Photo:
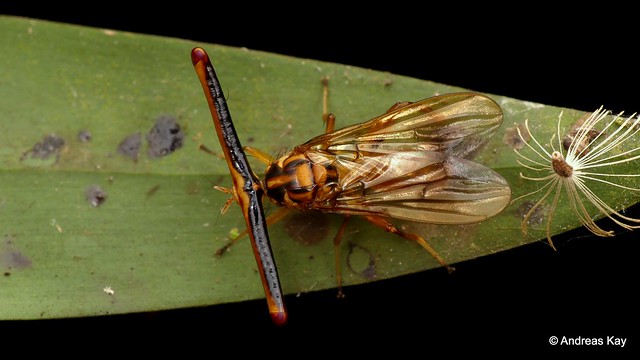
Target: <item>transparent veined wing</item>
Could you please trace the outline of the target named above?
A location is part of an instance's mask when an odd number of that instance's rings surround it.
[[[406,151],[370,157],[363,157],[353,160],[336,157],[333,164],[341,174],[338,194],[330,204],[317,203],[318,208],[330,212],[354,215],[373,215],[420,222],[440,224],[462,224],[483,221],[497,214],[509,204],[511,193],[510,188],[505,179],[494,171],[480,164],[441,152],[425,151]]]
[[[436,151],[459,157],[464,157],[484,143],[496,130],[500,125],[503,117],[501,108],[489,97],[476,93],[465,92],[440,95],[391,109],[386,113],[364,123],[353,125],[319,136],[296,148],[299,153],[311,149],[352,158],[380,154],[389,154],[401,151]]]

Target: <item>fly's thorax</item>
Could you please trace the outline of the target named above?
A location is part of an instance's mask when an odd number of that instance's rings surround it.
[[[283,157],[272,163],[267,169],[264,180],[264,186],[267,196],[281,206],[300,207],[327,200],[334,192],[338,183],[338,171],[331,165],[315,163],[304,154],[291,154]]]

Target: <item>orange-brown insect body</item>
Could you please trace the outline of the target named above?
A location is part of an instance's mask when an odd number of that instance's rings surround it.
[[[332,200],[339,192],[339,174],[336,168],[330,164],[320,164],[313,161],[303,153],[298,153],[294,151],[286,155],[269,165],[265,175],[263,186],[268,197],[281,206],[298,209],[302,211],[325,206],[317,206],[322,204],[330,205]]]

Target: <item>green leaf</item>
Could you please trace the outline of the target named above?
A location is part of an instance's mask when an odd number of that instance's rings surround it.
[[[244,219],[235,205],[224,216],[218,213],[228,196],[212,189],[212,185],[231,186],[226,162],[197,150],[201,142],[216,152],[219,147],[204,98],[190,60],[190,49],[204,45],[214,62],[241,140],[274,156],[321,133],[321,77],[330,76],[330,109],[337,117],[338,126],[362,122],[380,114],[399,100],[415,100],[464,89],[369,70],[216,45],[0,16],[0,274],[0,319],[21,319],[69,317],[149,311],[216,304],[264,297],[249,241],[241,242],[220,258],[214,252],[244,228]],[[342,217],[294,214],[269,229],[284,291],[291,294],[335,287],[333,238]],[[345,235],[341,258],[345,285],[357,284],[438,267],[437,262],[420,247],[354,218]],[[497,217],[479,224],[460,226],[438,226],[401,222],[405,229],[423,234],[449,263],[479,257],[545,238],[545,221],[534,220],[526,237],[520,229],[523,201],[512,204]],[[494,95],[506,114],[504,124],[473,160],[495,169],[509,181],[515,197],[537,189],[538,183],[521,179],[516,156],[507,142],[509,129],[528,118],[537,139],[546,141],[555,130],[560,109]],[[182,147],[165,157],[149,157],[146,135],[161,116],[175,117],[185,133]],[[592,189],[618,209],[638,202],[638,194],[596,184]],[[566,201],[558,207],[552,229],[554,235],[581,225]],[[118,152],[118,145],[129,135],[141,133],[142,145],[136,161]],[[98,186],[106,195],[100,206],[93,206],[86,198],[89,187]],[[42,143],[49,134],[48,146],[61,137],[65,144],[50,151]],[[584,113],[565,109],[565,119],[577,119]],[[87,131],[92,139],[83,143],[77,133]],[[631,172],[636,162],[622,165],[620,171]],[[264,167],[255,161],[254,169],[261,173]]]

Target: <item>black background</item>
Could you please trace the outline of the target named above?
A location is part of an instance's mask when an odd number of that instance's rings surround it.
[[[82,319],[13,323],[16,329],[57,329],[62,326],[78,329],[108,329],[117,340],[125,336],[142,341],[148,334],[161,335],[187,348],[210,349],[213,354],[226,348],[232,339],[247,344],[238,355],[252,348],[258,339],[268,339],[268,351],[306,355],[315,353],[319,347],[340,356],[346,350],[363,354],[385,348],[426,358],[436,349],[452,354],[467,350],[479,354],[515,345],[528,353],[535,350],[562,352],[586,350],[548,346],[549,336],[600,337],[611,335],[629,337],[627,349],[637,347],[638,296],[633,294],[638,284],[634,265],[638,256],[637,234],[625,233],[613,238],[598,238],[581,228],[555,239],[558,253],[541,242],[456,265],[457,271],[451,276],[441,269],[346,289],[348,297],[338,301],[333,290],[286,297],[291,322],[281,329],[271,325],[264,300],[194,309]],[[637,37],[632,21],[620,17],[622,12],[566,13],[524,5],[517,9],[487,9],[486,5],[418,8],[393,2],[382,7],[347,8],[326,1],[279,9],[264,5],[187,2],[183,4],[155,5],[134,11],[111,3],[83,5],[72,10],[55,8],[6,8],[3,13],[99,27],[183,38],[210,43],[219,43],[370,68],[551,105],[594,111],[601,104],[614,111],[640,111],[638,100]],[[156,349],[172,343],[151,341]]]

